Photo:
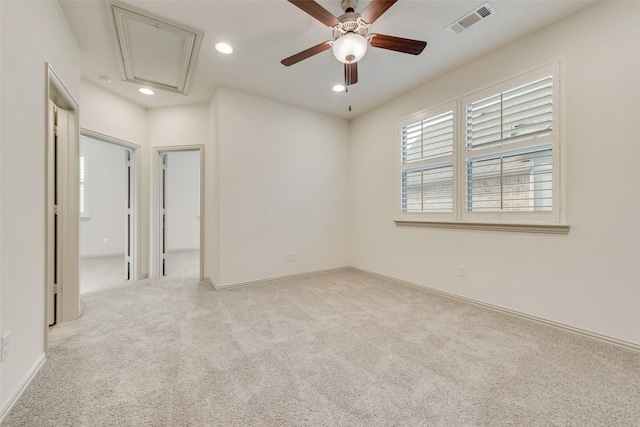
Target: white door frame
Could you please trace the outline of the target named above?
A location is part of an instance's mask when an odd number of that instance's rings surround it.
[[[204,202],[204,145],[185,145],[183,146],[172,146],[154,147],[152,155],[153,190],[152,195],[152,242],[151,271],[152,277],[157,278],[162,277],[162,257],[161,252],[162,246],[162,235],[161,231],[162,221],[161,211],[162,191],[162,177],[163,167],[162,156],[167,153],[172,152],[199,151],[200,171],[199,179],[200,183],[199,206],[200,221],[199,229],[200,234],[199,265],[199,280],[203,281],[204,269],[204,219],[205,215]]]
[[[48,349],[48,322],[51,299],[49,291],[50,285],[55,280],[53,276],[54,236],[53,220],[54,216],[52,190],[53,158],[54,154],[52,150],[54,136],[52,118],[49,112],[51,100],[60,108],[66,110],[64,128],[59,155],[59,188],[57,212],[59,226],[58,233],[59,245],[58,257],[60,257],[58,283],[56,287],[56,322],[76,320],[80,315],[79,282],[79,135],[78,105],[48,62],[45,67],[45,195],[45,282],[43,287],[45,296],[44,318],[45,335],[44,333],[45,349]]]
[[[133,267],[131,274],[130,280],[141,280],[141,268],[140,264],[141,256],[141,240],[140,215],[141,207],[140,194],[141,146],[116,138],[93,131],[85,128],[80,128],[80,134],[103,142],[113,144],[122,147],[131,151],[131,178],[130,189],[131,191],[130,198],[132,214],[131,221],[131,236],[128,249],[131,255],[131,263]]]

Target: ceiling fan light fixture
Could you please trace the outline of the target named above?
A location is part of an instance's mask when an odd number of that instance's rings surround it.
[[[367,50],[368,43],[365,37],[361,35],[352,32],[348,32],[337,39],[333,44],[333,51],[334,55],[338,61],[347,64],[358,62],[359,60],[363,58]]]

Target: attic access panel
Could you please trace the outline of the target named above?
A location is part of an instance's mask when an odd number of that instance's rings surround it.
[[[188,90],[202,40],[203,33],[186,26],[125,4],[110,1],[106,2],[116,57],[120,71],[122,80],[186,95]]]

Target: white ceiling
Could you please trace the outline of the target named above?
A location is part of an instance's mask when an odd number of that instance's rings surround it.
[[[351,87],[349,93],[334,93],[331,89],[334,84],[343,82],[343,67],[328,50],[290,67],[280,65],[280,60],[331,38],[331,30],[285,0],[195,0],[148,0],[123,2],[204,32],[204,36],[188,96],[159,90],[152,97],[138,93],[139,85],[121,80],[112,41],[106,7],[103,1],[87,0],[60,0],[62,9],[80,46],[82,77],[146,108],[210,102],[216,87],[222,86],[345,118],[353,118],[450,70],[575,12],[594,0],[488,0],[497,13],[459,34],[450,33],[444,29],[454,21],[483,4],[484,0],[468,1],[400,0],[370,27],[369,32],[428,41],[428,46],[419,57],[371,47],[359,64],[359,82]],[[322,1],[317,2],[336,16],[342,15],[340,0]],[[217,41],[226,41],[234,47],[235,53],[227,56],[218,53],[213,47]],[[99,74],[109,76],[113,82],[104,85],[98,78]],[[361,0],[356,11],[361,12],[370,0]],[[163,46],[148,46],[152,51]]]

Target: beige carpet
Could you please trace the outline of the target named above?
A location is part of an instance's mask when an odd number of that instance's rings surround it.
[[[120,285],[126,280],[126,267],[124,254],[119,256],[114,256],[83,258],[80,259],[80,293],[83,294],[104,290],[113,286]]]
[[[488,426],[640,426],[640,353],[628,350],[356,272],[338,272],[219,292],[190,280],[165,279],[155,282],[130,283],[83,296],[84,314],[80,320],[57,326],[51,331],[49,359],[10,414],[3,426]]]

